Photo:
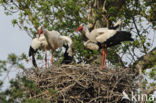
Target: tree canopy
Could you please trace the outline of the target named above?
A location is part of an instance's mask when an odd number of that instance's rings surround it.
[[[156,4],[155,0],[0,0],[0,5],[4,7],[5,14],[9,16],[13,15],[17,15],[17,18],[13,19],[12,22],[13,26],[17,26],[21,29],[27,32],[28,36],[32,38],[37,37],[37,28],[41,25],[45,27],[49,30],[55,30],[59,31],[63,35],[67,35],[71,37],[74,42],[74,63],[81,63],[79,62],[88,63],[93,63],[97,64],[101,62],[99,62],[99,57],[100,53],[96,51],[92,51],[88,50],[83,46],[83,42],[81,39],[81,34],[75,32],[76,28],[82,23],[88,24],[90,30],[101,27],[109,27],[113,25],[118,19],[122,18],[122,30],[129,31],[131,32],[135,41],[133,42],[125,42],[120,45],[114,46],[116,47],[109,48],[108,52],[107,63],[113,66],[120,66],[124,67],[126,66],[136,68],[138,68],[134,70],[141,68],[141,71],[146,74],[143,70],[151,69],[151,79],[153,79],[156,72],[155,73],[156,62],[154,57],[156,57],[155,49],[151,50],[151,48],[156,45],[153,42],[155,37],[154,30],[156,27]],[[11,53],[6,61],[0,61],[0,68],[7,70],[7,64],[15,65],[19,68],[25,69],[21,61],[25,59],[26,61],[27,57],[24,53],[19,57]],[[63,55],[59,55],[60,51],[59,51],[55,54],[58,62]]]

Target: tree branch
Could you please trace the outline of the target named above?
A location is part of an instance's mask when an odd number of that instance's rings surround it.
[[[145,91],[143,92],[145,93],[149,95],[149,94],[153,94],[154,91],[156,91],[156,86],[155,86],[153,87],[152,87]]]
[[[135,68],[135,72],[138,72],[138,69],[141,68],[143,69],[141,70],[146,70],[147,68],[151,68],[155,66],[156,66],[156,49],[155,47],[152,51],[143,56],[134,63],[132,67]]]

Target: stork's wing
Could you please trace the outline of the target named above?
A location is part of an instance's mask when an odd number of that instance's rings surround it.
[[[68,49],[69,49],[68,45],[63,45],[65,48],[64,58],[62,62],[60,63],[63,64],[70,64],[72,61],[73,58],[70,54],[69,56]]]
[[[98,42],[102,43],[106,41],[110,38],[115,35],[117,31],[116,30],[102,29],[98,29],[97,32],[101,34],[97,36],[96,39]]]
[[[99,29],[95,29],[95,32],[98,34],[104,34],[105,33],[110,29],[106,28],[97,28]]]
[[[36,39],[33,39],[30,46],[35,50],[36,50],[40,47],[41,43],[38,38],[34,38]]]
[[[66,44],[70,47],[72,44],[73,43],[71,38],[67,36],[60,36],[61,40],[63,40],[65,44]]]
[[[35,68],[36,66],[37,68],[37,64],[35,58],[35,54],[37,51],[38,50],[35,51],[30,45],[29,52],[29,56],[32,56],[32,62]]]
[[[71,38],[67,36],[60,36],[59,39],[62,40],[64,45],[68,45],[69,48],[71,48],[73,44],[73,42]]]
[[[28,56],[29,54],[29,57],[33,55],[35,52],[35,51],[30,45]]]
[[[54,36],[59,35],[57,36],[61,35],[58,31],[52,30],[53,31],[49,31],[50,36],[51,35],[56,35]]]

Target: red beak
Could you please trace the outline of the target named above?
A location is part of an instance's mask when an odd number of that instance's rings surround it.
[[[80,26],[76,29],[76,33],[77,32],[81,30],[83,30],[83,28],[84,27]]]
[[[38,39],[40,36],[43,32],[42,30],[38,30],[38,35],[39,35]]]

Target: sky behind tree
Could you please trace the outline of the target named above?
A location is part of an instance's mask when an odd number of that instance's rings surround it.
[[[13,18],[16,18],[15,14],[14,16],[8,16],[4,14],[4,10],[1,6],[0,8],[0,60],[6,60],[8,55],[8,54],[13,53],[17,54],[18,55],[19,55],[24,52],[27,56],[28,55],[29,45],[30,47],[31,38],[27,35],[25,31],[20,30],[16,25],[14,28],[11,22]],[[20,71],[14,68],[13,69],[9,71],[9,74],[8,76],[7,74],[8,72],[3,72],[2,78],[1,76],[0,79],[5,81],[3,86],[2,90],[6,89],[9,85],[9,79],[15,78],[17,73]]]
[[[14,28],[11,22],[12,19],[17,17],[15,15],[13,16],[8,16],[4,14],[4,10],[1,6],[0,8],[0,59],[3,60],[7,58],[8,54],[13,53],[17,54],[18,55],[19,55],[24,52],[24,53],[28,54],[29,46],[30,46],[31,38],[27,35],[25,31],[20,30],[16,25]]]

